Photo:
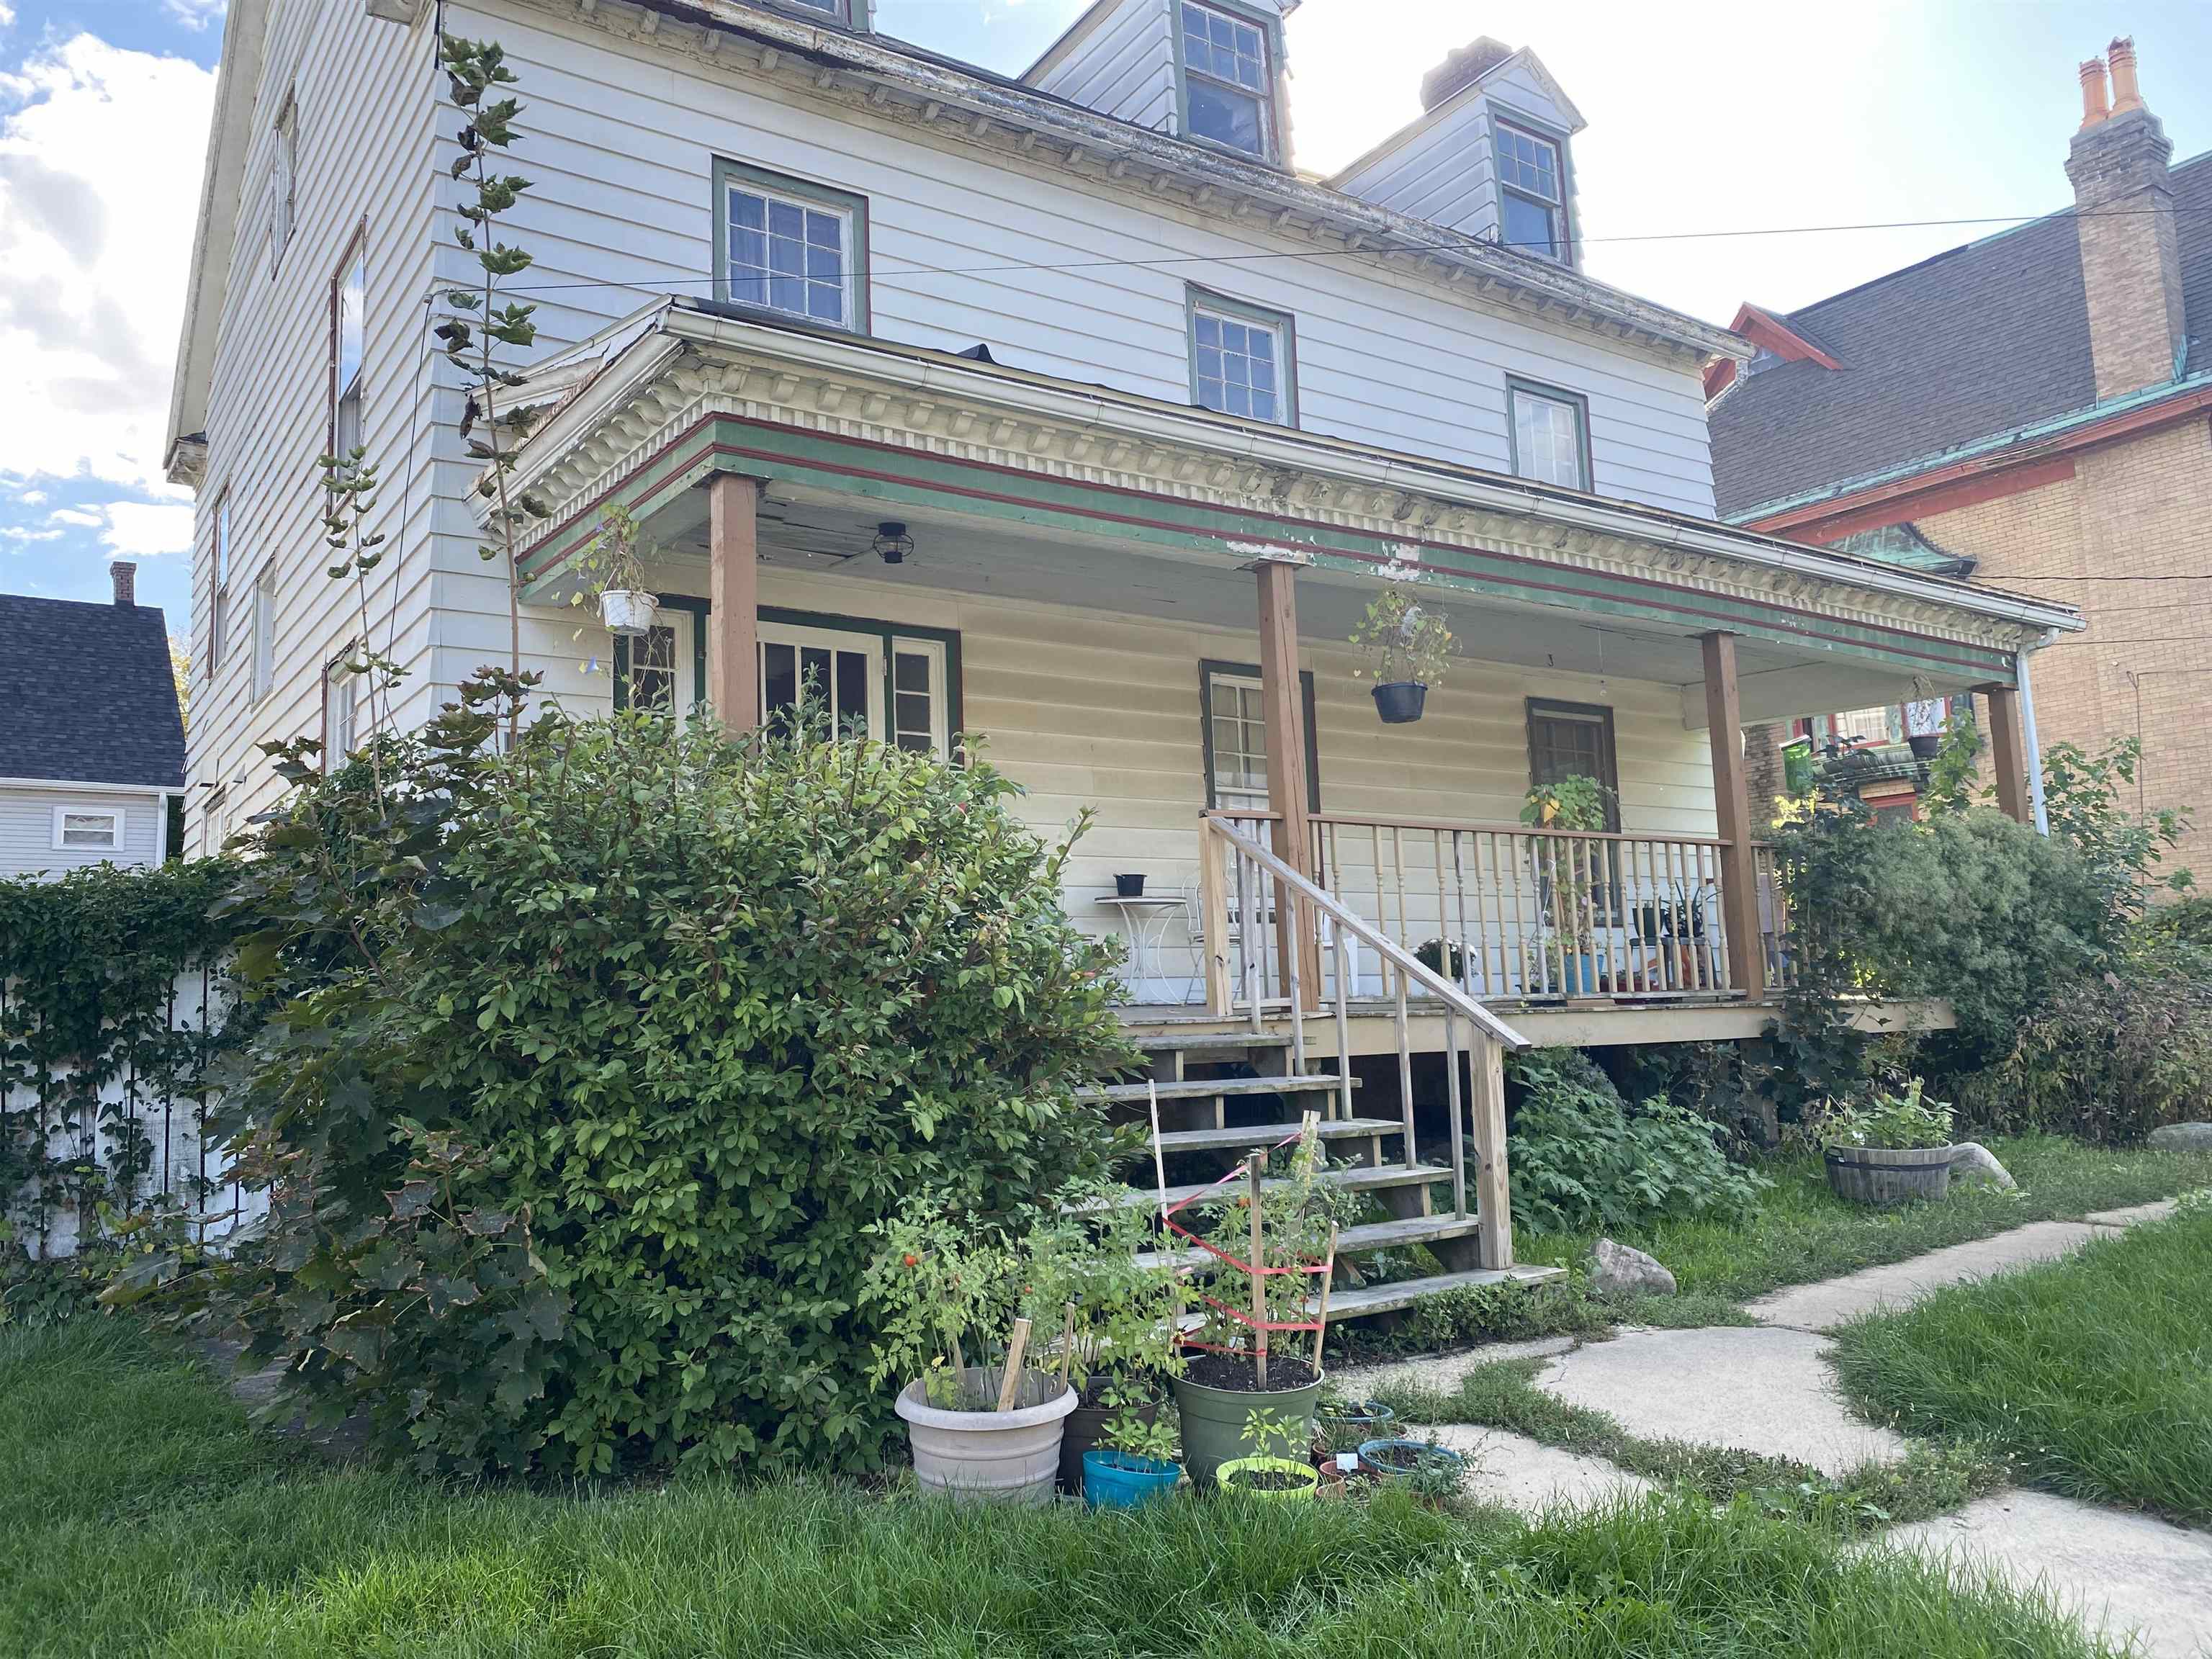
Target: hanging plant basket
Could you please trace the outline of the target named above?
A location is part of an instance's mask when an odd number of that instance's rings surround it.
[[[1422,682],[1410,681],[1377,684],[1370,689],[1381,719],[1385,724],[1401,724],[1416,722],[1423,717],[1427,685]]]
[[[609,588],[599,594],[599,606],[604,624],[612,635],[638,638],[648,633],[657,618],[658,601],[653,592],[639,590]]]

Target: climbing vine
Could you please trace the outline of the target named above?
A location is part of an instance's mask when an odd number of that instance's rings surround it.
[[[46,880],[0,881],[0,1284],[30,1262],[101,1238],[151,1198],[197,1208],[213,1184],[198,1154],[210,1105],[210,1069],[235,1040],[215,971],[229,945],[233,925],[210,915],[234,882],[234,866],[213,859],[137,870],[103,866]]]

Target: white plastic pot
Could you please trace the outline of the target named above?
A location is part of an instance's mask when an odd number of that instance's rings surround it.
[[[658,600],[652,592],[636,590],[608,589],[600,592],[599,602],[604,625],[615,635],[643,636],[652,629],[657,616]]]
[[[1041,1504],[1050,1501],[1054,1492],[1065,1419],[1079,1403],[1077,1393],[1052,1376],[1026,1371],[1012,1411],[946,1411],[929,1405],[921,1380],[908,1385],[896,1401],[896,1413],[908,1423],[915,1473],[922,1487],[966,1501]],[[967,1388],[979,1391],[986,1378],[979,1368],[966,1371]]]

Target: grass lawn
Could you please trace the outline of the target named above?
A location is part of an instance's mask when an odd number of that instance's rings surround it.
[[[331,1468],[303,1449],[253,1432],[213,1381],[116,1322],[84,1322],[57,1334],[0,1333],[0,1652],[14,1655],[539,1656],[2076,1656],[2100,1650],[2071,1626],[2001,1594],[1952,1585],[1922,1562],[1838,1550],[1823,1533],[1735,1507],[1677,1500],[1531,1524],[1495,1512],[1443,1516],[1397,1499],[1370,1504],[1178,1501],[1139,1516],[1091,1516],[1076,1508],[981,1514],[817,1481],[745,1487],[719,1477],[597,1493],[437,1486],[401,1474]]]
[[[2147,1508],[2200,1526],[2212,1523],[2212,1211],[2197,1210],[2167,1223],[2138,1229],[2055,1262],[1935,1293],[1906,1311],[1863,1319],[1841,1332],[1838,1358],[1843,1386],[1862,1409],[1914,1435],[1969,1437],[2003,1448],[2021,1478],[2094,1502]]]
[[[1671,1319],[1664,1300],[1639,1305],[1636,1314],[1647,1322],[1708,1323],[1729,1305],[1780,1288],[1831,1278],[1982,1237],[2029,1223],[2138,1204],[2212,1184],[2212,1154],[2094,1147],[2056,1136],[2025,1136],[1986,1142],[2019,1184],[2016,1194],[1959,1186],[1944,1202],[1877,1210],[1848,1204],[1831,1194],[1817,1154],[1775,1158],[1759,1166],[1774,1182],[1756,1219],[1741,1228],[1713,1222],[1673,1222],[1614,1237],[1657,1256],[1674,1273],[1682,1295]],[[1517,1240],[1517,1254],[1525,1262],[1577,1261],[1586,1255],[1595,1235],[1528,1235]]]

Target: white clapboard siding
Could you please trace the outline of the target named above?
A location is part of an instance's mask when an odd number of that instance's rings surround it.
[[[1038,88],[1105,114],[1159,131],[1173,131],[1177,110],[1170,0],[1101,0],[1024,79]]]
[[[42,873],[51,874],[108,863],[126,866],[152,865],[161,858],[165,796],[151,790],[144,793],[74,791],[63,784],[53,788],[0,787],[0,880]],[[56,811],[118,812],[122,815],[122,843],[113,849],[53,847]]]

